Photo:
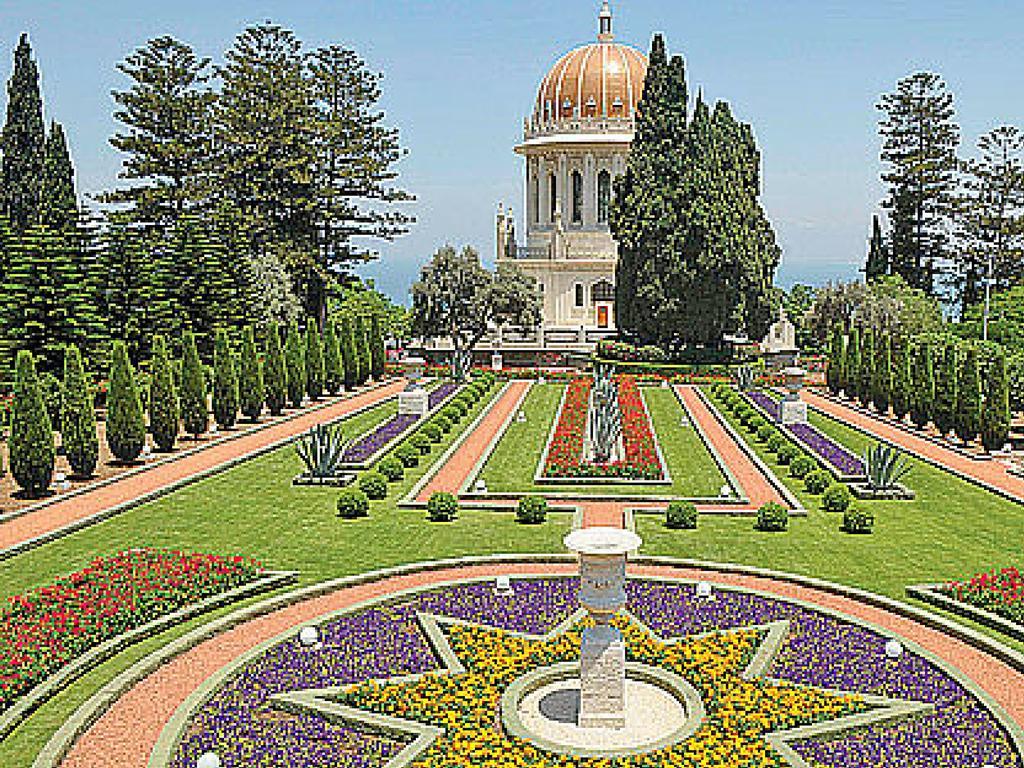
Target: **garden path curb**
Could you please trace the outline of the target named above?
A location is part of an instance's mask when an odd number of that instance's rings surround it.
[[[924,584],[907,586],[906,593],[909,597],[914,598],[998,631],[1024,643],[1024,626],[984,609],[954,599],[941,592],[942,584]]]

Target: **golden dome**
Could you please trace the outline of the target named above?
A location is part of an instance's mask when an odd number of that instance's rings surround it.
[[[577,118],[633,118],[641,96],[648,63],[646,57],[635,48],[614,42],[611,27],[611,12],[605,2],[600,17],[600,30],[597,42],[578,47],[561,57],[542,80],[537,96],[533,117],[535,123],[542,124]]]

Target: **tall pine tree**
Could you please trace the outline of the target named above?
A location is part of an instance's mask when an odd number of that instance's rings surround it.
[[[865,269],[866,280],[870,282],[874,279],[888,275],[890,268],[888,251],[883,236],[879,217],[874,215],[872,225],[872,233],[869,243],[868,254]]]
[[[45,150],[45,132],[38,69],[33,57],[27,34],[22,33],[14,55],[14,69],[6,91],[8,96],[6,118],[0,137],[0,210],[17,230],[23,230],[39,221]]]

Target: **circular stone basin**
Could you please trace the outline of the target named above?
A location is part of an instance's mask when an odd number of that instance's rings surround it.
[[[664,670],[633,663],[627,664],[625,725],[621,728],[582,728],[577,724],[580,705],[579,664],[563,663],[533,670],[512,683],[504,694],[502,702],[502,719],[507,732],[546,750],[581,757],[610,757],[649,752],[682,741],[697,729],[704,717],[704,708],[697,691],[682,678]]]

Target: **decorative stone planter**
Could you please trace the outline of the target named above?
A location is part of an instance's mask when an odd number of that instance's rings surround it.
[[[322,478],[301,474],[295,476],[291,482],[295,486],[346,487],[355,481],[356,477],[356,473],[343,473],[343,474]]]
[[[874,489],[869,487],[867,483],[859,482],[861,483],[851,483],[849,487],[855,498],[863,500],[913,500],[915,497],[915,492],[901,483],[897,483],[893,488],[887,489]]]

